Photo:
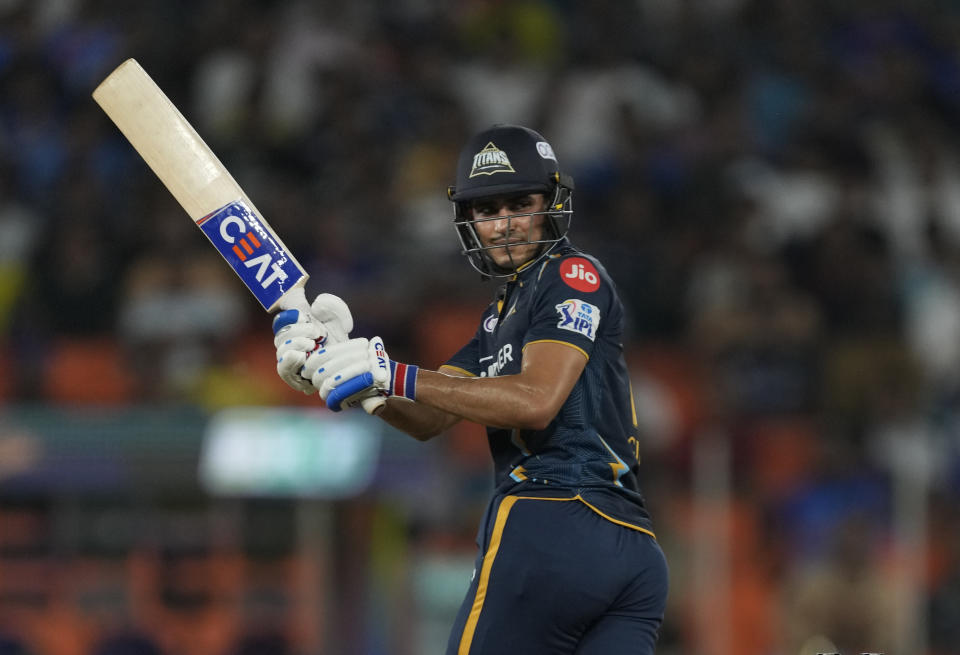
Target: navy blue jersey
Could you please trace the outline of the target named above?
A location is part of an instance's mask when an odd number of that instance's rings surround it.
[[[613,282],[598,260],[566,244],[545,259],[526,266],[499,291],[498,298],[486,309],[474,338],[445,364],[472,376],[500,376],[520,373],[524,349],[532,343],[549,342],[562,344],[581,352],[587,359],[586,367],[553,421],[543,430],[487,428],[498,493],[519,493],[552,496],[574,492],[588,505],[606,518],[646,532],[652,530],[638,481],[639,437],[629,375],[623,355],[624,310]]]

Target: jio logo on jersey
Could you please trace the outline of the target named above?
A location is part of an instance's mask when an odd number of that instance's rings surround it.
[[[560,269],[561,279],[569,286],[579,291],[586,292],[593,292],[599,289],[600,285],[600,277],[595,267],[589,260],[579,257],[572,257],[564,260],[561,264]]]
[[[600,311],[596,306],[578,299],[568,299],[555,306],[560,318],[557,327],[566,330],[577,333],[588,338],[593,342],[600,320]]]

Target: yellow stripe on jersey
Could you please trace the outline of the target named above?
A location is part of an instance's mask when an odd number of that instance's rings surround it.
[[[590,355],[580,347],[565,341],[550,339],[540,339],[529,342],[523,346],[524,351],[529,345],[537,343],[555,343],[567,346],[578,351],[586,357],[589,362]]]
[[[510,477],[516,481],[524,481],[528,479],[526,473],[526,469],[522,466],[518,466],[510,473]]]
[[[443,373],[447,371],[451,373],[458,373],[465,377],[477,377],[475,374],[462,368],[446,364],[440,367],[439,372]]]
[[[528,456],[532,454],[522,437],[520,435],[520,429],[512,429],[510,439],[512,444],[516,447],[526,456]]]
[[[629,468],[625,463],[598,433],[597,436],[603,445],[617,461],[608,463],[612,470],[614,483],[618,486],[623,486],[619,479]]]
[[[614,518],[609,516],[588,502],[579,495],[578,494],[577,499],[584,503],[588,507],[599,515],[607,520],[619,525],[647,534],[656,539],[656,535],[651,531],[641,527]]]
[[[652,531],[630,523],[616,519],[606,514],[588,502],[579,494],[575,495],[577,496],[564,498],[560,497],[538,497],[516,496],[515,499],[526,500],[570,501],[577,501],[581,502],[590,509],[603,518],[611,522],[624,527],[647,534],[656,539],[656,535]]]
[[[558,258],[565,255],[558,253],[552,253],[548,257],[543,263],[538,274],[538,282],[542,277],[543,273],[550,262],[550,260]]]
[[[634,395],[632,387],[632,380],[628,380],[629,388],[630,400],[632,415],[632,422],[634,427],[637,428],[638,426],[638,422],[635,404]]]
[[[526,262],[520,266],[516,269],[517,273],[518,273],[531,266],[538,260],[535,259],[529,260],[531,261]]]

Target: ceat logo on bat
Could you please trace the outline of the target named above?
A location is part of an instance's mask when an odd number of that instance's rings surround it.
[[[582,335],[594,341],[600,320],[600,311],[596,306],[578,299],[568,299],[555,306],[560,318],[556,327]]]
[[[197,221],[197,224],[265,308],[269,308],[298,280],[305,275],[297,263],[273,237],[250,207],[241,200],[228,204]]]
[[[579,257],[572,257],[564,260],[561,264],[560,269],[561,279],[569,286],[579,291],[586,292],[593,292],[599,289],[600,285],[600,277],[595,267],[589,260]]]

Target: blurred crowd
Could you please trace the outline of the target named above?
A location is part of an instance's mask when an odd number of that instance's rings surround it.
[[[226,0],[9,0],[0,3],[0,400],[9,403],[233,405],[299,403],[275,378],[268,318],[92,100],[91,91],[119,62],[134,56],[184,112],[311,275],[307,293],[336,292],[352,306],[359,335],[382,334],[395,358],[436,366],[468,338],[495,286],[481,283],[459,254],[447,193],[461,143],[474,131],[498,121],[526,124],[545,134],[576,183],[573,241],[606,262],[629,311],[627,348],[646,437],[647,489],[679,589],[691,565],[691,486],[699,441],[725,434],[731,470],[731,639],[739,653],[798,653],[811,634],[829,633],[838,649],[882,650],[905,632],[935,655],[960,652],[960,62],[960,4],[954,0],[593,0],[336,1]],[[687,653],[698,603],[679,593],[662,641],[663,653]],[[904,606],[904,570],[919,592]]]

